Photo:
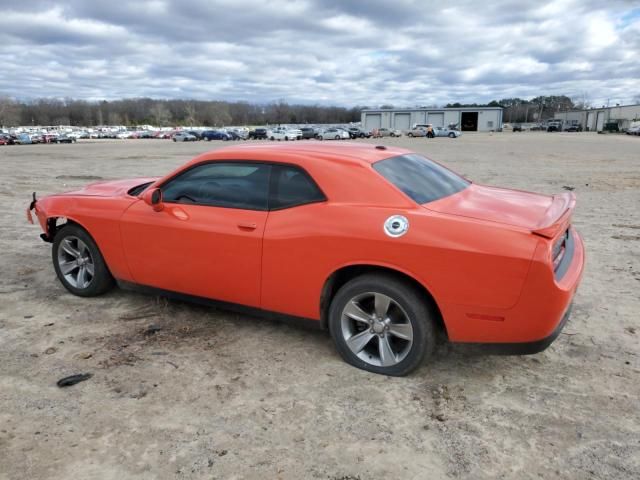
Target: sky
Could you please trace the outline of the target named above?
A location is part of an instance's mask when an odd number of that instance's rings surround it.
[[[0,0],[0,95],[24,99],[43,97],[69,97],[93,100],[139,97],[243,101],[266,103],[283,99],[290,103],[375,107],[384,104],[399,106],[440,105],[450,102],[472,103],[512,97],[531,98],[540,95],[565,94],[593,105],[640,102],[640,0],[473,1],[375,0],[147,0],[132,1],[54,0]]]

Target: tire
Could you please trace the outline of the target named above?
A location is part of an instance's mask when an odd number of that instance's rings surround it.
[[[436,335],[434,315],[421,293],[408,282],[388,274],[366,274],[353,279],[340,288],[332,300],[329,311],[329,327],[336,349],[346,362],[358,368],[375,373],[393,376],[405,376],[420,365],[424,358],[430,356],[435,349]],[[370,313],[374,313],[375,298],[382,298],[381,306],[388,300],[386,312],[381,316],[387,318],[387,323],[376,320]],[[357,320],[345,313],[347,306],[361,318]],[[356,337],[355,352],[347,341]],[[391,352],[386,354],[386,362],[381,352],[388,351],[382,345],[389,347]],[[411,336],[410,340],[397,335]],[[358,305],[359,310],[353,309],[353,305]]]
[[[60,229],[55,236],[52,248],[52,257],[54,268],[59,280],[68,291],[75,295],[83,297],[91,297],[100,295],[111,289],[114,285],[114,280],[96,244],[89,234],[80,226],[73,224],[67,224]],[[83,261],[81,266],[77,266],[79,259]],[[93,274],[91,274],[90,264],[93,270]],[[65,266],[68,270],[63,273]]]
[[[449,136],[451,138],[455,138],[455,134],[454,133],[450,133]]]
[[[338,135],[336,135],[335,138],[335,140],[340,140],[340,136]]]
[[[271,138],[270,136],[270,140],[273,141],[275,140],[275,137],[272,136]]]
[[[413,135],[410,131],[407,135],[409,137],[413,137]]]

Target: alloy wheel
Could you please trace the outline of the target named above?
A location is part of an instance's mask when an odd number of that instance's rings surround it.
[[[353,354],[369,365],[381,367],[388,367],[398,364],[408,355],[413,343],[413,328],[409,317],[404,309],[392,298],[379,292],[367,292],[353,297],[344,307],[341,316],[341,331],[346,344]]]
[[[79,289],[86,289],[90,285],[94,278],[95,272],[94,260],[88,247],[81,239],[75,236],[68,236],[62,240],[59,246],[57,254],[57,259],[59,268],[65,280],[73,287]]]

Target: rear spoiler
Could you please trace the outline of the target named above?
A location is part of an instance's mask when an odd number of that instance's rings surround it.
[[[554,238],[559,234],[568,228],[572,214],[576,204],[576,197],[574,193],[570,192],[559,194],[553,196],[552,203],[545,213],[538,227],[531,232],[535,234],[547,238]]]

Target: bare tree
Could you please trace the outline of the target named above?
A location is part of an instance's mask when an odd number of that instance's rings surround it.
[[[17,125],[20,121],[20,116],[19,105],[12,99],[8,97],[0,97],[0,126],[13,126]]]
[[[166,126],[171,119],[171,113],[165,103],[161,102],[156,102],[151,108],[150,113],[154,121],[155,125],[160,126]]]

